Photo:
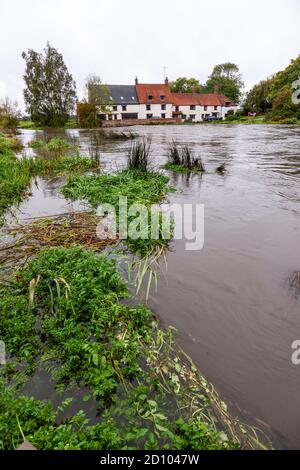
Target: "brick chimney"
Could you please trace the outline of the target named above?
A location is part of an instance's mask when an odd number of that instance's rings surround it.
[[[214,87],[214,94],[218,94],[217,95],[220,93],[219,88],[218,84],[217,86],[216,84]]]
[[[138,78],[136,75],[135,80],[135,85],[138,85]]]

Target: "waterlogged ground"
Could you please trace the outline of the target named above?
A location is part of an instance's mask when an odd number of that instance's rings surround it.
[[[167,270],[161,276],[157,293],[152,293],[149,304],[165,325],[171,324],[178,328],[182,345],[203,372],[227,401],[231,403],[233,411],[239,414],[251,424],[266,425],[276,447],[284,448],[300,448],[300,366],[294,366],[291,361],[293,340],[300,339],[300,297],[289,284],[289,276],[300,269],[300,150],[299,146],[300,128],[289,126],[234,126],[201,125],[197,126],[153,126],[129,128],[140,135],[151,137],[153,153],[153,164],[156,168],[165,163],[168,142],[173,138],[180,143],[189,142],[204,162],[207,171],[203,176],[170,173],[171,183],[178,188],[178,192],[169,196],[170,202],[189,203],[201,203],[205,205],[205,243],[202,251],[185,251],[185,240],[175,240],[167,257]],[[59,193],[61,179],[47,181],[40,178],[32,183],[32,194],[13,214],[19,219],[61,213],[81,207],[76,204],[70,204]],[[125,164],[126,151],[131,143],[127,141],[98,143],[92,136],[98,132],[82,132],[71,130],[66,132],[69,139],[78,139],[82,154],[93,153],[98,146],[104,171],[115,171]],[[24,131],[21,137],[27,143],[36,137],[36,131]],[[223,176],[215,174],[215,168],[226,162],[227,173]]]

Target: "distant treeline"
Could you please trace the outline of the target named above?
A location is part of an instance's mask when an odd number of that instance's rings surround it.
[[[251,112],[259,114],[268,114],[273,121],[280,121],[288,119],[295,119],[300,120],[300,54],[296,59],[292,60],[288,67],[254,86],[247,94],[243,107],[244,114]]]

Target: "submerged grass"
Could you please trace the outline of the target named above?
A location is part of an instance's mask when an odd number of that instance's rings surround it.
[[[34,149],[44,149],[49,151],[53,151],[70,149],[73,145],[71,143],[64,139],[56,137],[51,137],[53,138],[47,138],[34,140],[29,143],[29,147],[33,148]]]
[[[211,400],[208,383],[198,373],[189,359],[175,350],[172,329],[164,332],[159,328],[150,311],[143,306],[131,307],[121,302],[128,297],[128,288],[117,272],[114,261],[78,248],[50,248],[42,251],[0,291],[0,335],[5,342],[9,359],[0,381],[0,448],[14,450],[25,438],[39,449],[221,449],[257,446],[235,420],[231,420],[217,394]],[[64,422],[59,422],[58,412],[72,401],[67,399],[56,411],[51,403],[26,396],[22,391],[30,373],[41,364],[46,367],[59,390],[67,389],[70,384],[82,385],[88,389],[88,395],[99,403],[100,415],[96,424],[90,425],[83,410]],[[22,367],[23,373],[15,373]]]
[[[16,139],[12,139],[0,134],[0,215],[2,215],[9,206],[11,204],[20,202],[24,195],[29,184],[31,176],[31,165],[29,161],[25,160],[18,160],[13,152],[20,146]]]
[[[18,159],[14,152],[20,148],[19,140],[0,135],[0,215],[3,215],[10,205],[20,203],[26,194],[30,183],[31,177],[39,174],[46,176],[54,176],[95,169],[99,167],[99,161],[90,158],[78,156],[66,156],[62,155],[45,157],[27,158]]]
[[[160,220],[159,234],[155,240],[151,238],[150,232],[152,216],[150,207],[151,205],[160,203],[173,188],[168,185],[168,178],[157,172],[145,172],[134,170],[124,170],[115,175],[100,175],[82,176],[78,175],[70,176],[62,191],[63,195],[67,198],[73,200],[82,200],[89,203],[93,208],[97,208],[100,204],[110,204],[115,210],[117,217],[119,214],[119,199],[122,195],[127,197],[127,212],[133,204],[141,204],[148,209],[147,220],[141,224],[140,230],[142,234],[139,238],[135,239],[128,237],[126,242],[131,251],[142,256],[149,255],[155,251],[160,250],[162,246],[167,246],[170,240],[170,236],[165,238],[162,229],[162,221],[163,215],[161,215]],[[133,220],[133,216],[128,215],[129,224]]]

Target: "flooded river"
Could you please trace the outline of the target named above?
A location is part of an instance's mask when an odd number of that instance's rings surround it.
[[[282,448],[300,448],[300,367],[291,364],[292,342],[300,338],[300,297],[294,288],[290,288],[289,277],[295,271],[300,271],[300,128],[285,126],[192,125],[188,126],[153,126],[130,128],[133,132],[151,137],[153,153],[153,164],[158,167],[165,162],[168,143],[172,138],[181,143],[190,143],[202,159],[207,171],[204,175],[181,175],[168,172],[172,183],[178,190],[169,197],[170,202],[189,203],[201,203],[205,205],[205,242],[202,251],[185,251],[185,240],[175,240],[167,257],[167,271],[160,279],[157,293],[152,293],[149,304],[165,325],[174,325],[179,330],[179,341],[204,374],[231,405],[233,411],[251,424],[265,423],[275,446]],[[46,181],[39,178],[32,188],[32,195],[19,208],[17,217],[22,218],[61,213],[72,208],[59,194],[60,181]],[[125,164],[127,149],[131,142],[108,142],[101,146],[101,159],[104,170],[116,170]],[[69,130],[67,135],[79,139],[82,153],[87,153],[90,146],[92,133]],[[36,137],[34,131],[24,131],[22,137],[25,143]],[[226,163],[227,172],[223,176],[215,173],[216,166]]]

